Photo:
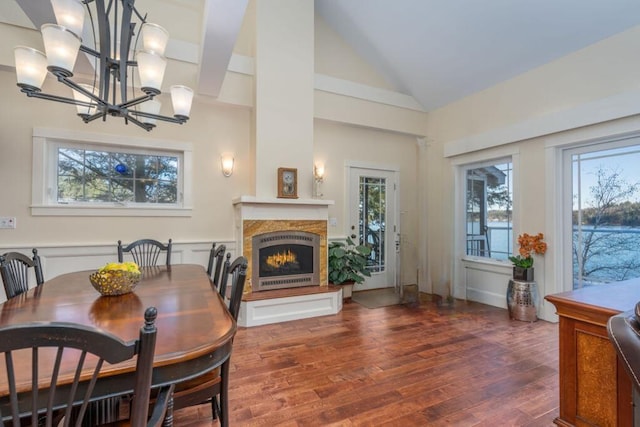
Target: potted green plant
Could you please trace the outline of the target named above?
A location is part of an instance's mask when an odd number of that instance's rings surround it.
[[[547,249],[547,244],[543,241],[544,237],[543,233],[539,233],[536,235],[530,235],[526,233],[518,236],[519,252],[518,256],[510,256],[509,259],[513,264],[513,279],[518,280],[533,281],[534,277],[533,272],[533,264],[534,260],[532,256],[534,254],[543,255]]]
[[[351,297],[352,288],[355,283],[363,283],[366,277],[371,277],[371,274],[366,267],[368,257],[372,251],[369,247],[362,245],[356,245],[349,236],[345,242],[330,242],[328,252],[328,280],[331,284],[343,286],[343,299],[349,301]]]

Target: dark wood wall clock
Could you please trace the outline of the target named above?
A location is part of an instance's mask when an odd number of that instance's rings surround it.
[[[278,198],[298,198],[297,193],[297,169],[293,168],[278,168]]]

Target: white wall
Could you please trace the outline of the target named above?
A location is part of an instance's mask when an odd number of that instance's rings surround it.
[[[254,167],[252,163],[253,95],[253,77],[250,65],[241,72],[228,72],[219,99],[196,97],[189,122],[181,126],[163,123],[149,133],[133,125],[125,126],[122,120],[110,117],[104,122],[83,123],[75,114],[74,106],[27,98],[16,86],[10,49],[5,46],[0,51],[0,88],[2,95],[0,121],[0,181],[6,184],[0,204],[0,215],[17,217],[17,228],[13,230],[0,229],[0,253],[10,250],[29,252],[31,247],[39,247],[45,262],[45,276],[50,277],[76,269],[93,269],[114,258],[116,240],[130,241],[143,237],[155,238],[162,241],[172,238],[179,254],[175,261],[202,263],[203,250],[213,241],[234,243],[232,198],[252,194]],[[193,177],[194,209],[191,217],[170,218],[122,217],[63,217],[31,216],[32,130],[36,127],[165,140],[187,141],[193,144]],[[425,113],[403,105],[412,104],[410,97],[389,91],[382,80],[358,57],[349,61],[357,67],[349,77],[338,69],[342,63],[329,46],[335,38],[323,28],[315,34],[316,54],[314,60],[321,60],[323,73],[335,68],[334,77],[357,79],[361,72],[365,78],[357,83],[357,97],[340,91],[351,82],[344,80],[330,92],[316,89],[314,93],[314,141],[310,141],[314,158],[323,158],[327,167],[327,179],[324,186],[325,198],[337,201],[331,216],[339,217],[339,227],[329,229],[330,238],[344,235],[343,226],[344,164],[348,161],[364,161],[380,164],[394,163],[401,166],[401,218],[407,239],[402,249],[402,276],[404,283],[415,283],[418,212],[414,195],[417,177],[416,135],[425,135]],[[235,53],[243,55],[256,54],[252,40],[255,33],[255,2],[250,2]],[[219,159],[222,152],[232,152],[235,156],[235,170],[229,179],[220,173]],[[37,33],[0,24],[0,32],[19,40]],[[178,65],[178,74],[189,74],[189,79],[194,79],[194,65],[184,63]],[[47,92],[66,91],[54,82],[47,80],[43,89]],[[311,195],[312,181],[300,182]],[[163,103],[168,110],[170,102],[163,94]],[[313,164],[309,164],[307,174],[310,179]],[[250,64],[252,57],[239,58]],[[344,51],[347,57],[354,52]]]
[[[28,98],[15,87],[15,75],[9,71],[0,71],[0,85],[3,95],[3,112],[0,116],[0,182],[11,183],[10,190],[4,190],[0,209],[0,216],[13,216],[17,218],[17,229],[0,231],[0,247],[13,246],[38,246],[56,243],[73,244],[81,243],[104,244],[119,240],[133,240],[144,236],[166,241],[170,237],[181,241],[233,239],[231,199],[245,192],[248,184],[246,176],[250,121],[249,110],[203,104],[196,101],[189,122],[181,126],[160,123],[156,130],[147,132],[131,124],[126,126],[121,119],[109,117],[106,122],[97,121],[85,125],[75,114],[75,106]],[[190,172],[193,177],[194,208],[191,218],[142,218],[124,217],[119,218],[63,217],[34,217],[30,215],[32,163],[32,131],[33,127],[58,128],[88,132],[182,141],[190,141],[193,145],[194,168]],[[231,177],[225,179],[220,170],[220,154],[226,151],[235,152],[237,169]]]
[[[419,267],[418,252],[419,243],[417,229],[419,215],[416,194],[418,147],[416,137],[320,120],[315,120],[315,136],[314,157],[325,165],[325,179],[323,185],[324,198],[335,201],[334,205],[329,206],[329,217],[337,218],[337,225],[328,229],[330,237],[343,237],[349,234],[346,214],[348,209],[347,202],[343,197],[347,181],[345,174],[345,166],[348,161],[355,160],[378,167],[397,166],[400,170],[400,186],[399,205],[401,228],[401,284],[416,284],[416,272]]]
[[[435,284],[452,284],[458,297],[469,296],[467,285],[474,287],[474,298],[487,302],[506,291],[510,266],[508,262],[494,276],[495,283],[499,283],[499,289],[478,285],[487,279],[469,275],[454,252],[454,225],[452,212],[454,208],[454,170],[452,163],[472,154],[474,158],[490,157],[496,146],[512,145],[509,150],[519,152],[518,198],[514,207],[518,211],[514,220],[514,234],[544,232],[550,241],[549,251],[544,258],[536,260],[536,278],[543,293],[555,293],[560,285],[556,283],[558,275],[551,261],[555,255],[553,214],[557,208],[553,199],[548,196],[549,189],[553,189],[555,176],[544,146],[550,133],[567,133],[580,126],[579,136],[585,140],[599,133],[598,126],[583,127],[587,125],[614,119],[616,115],[623,116],[640,112],[639,108],[627,105],[628,94],[637,93],[640,86],[640,59],[637,54],[640,49],[640,27],[636,27],[510,80],[428,114],[428,154],[425,166],[429,172],[429,179],[426,187],[429,245],[432,266],[431,277]],[[542,315],[546,318],[553,319],[554,308],[543,302]]]

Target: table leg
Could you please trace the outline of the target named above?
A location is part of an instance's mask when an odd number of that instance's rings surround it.
[[[229,369],[230,357],[221,365],[221,386],[219,407],[220,411],[219,417],[221,427],[228,427],[229,423],[229,416],[228,391]]]

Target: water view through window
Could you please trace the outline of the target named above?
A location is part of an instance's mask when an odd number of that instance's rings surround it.
[[[467,190],[466,195],[466,219],[467,255],[505,260],[511,255],[513,238],[512,231],[512,162],[506,161],[484,166],[471,168],[466,171]]]
[[[572,174],[573,194],[572,217],[572,243],[573,289],[640,277],[640,204],[638,198],[640,194],[640,172],[637,165],[640,164],[640,146],[637,145],[582,153],[572,155]]]

